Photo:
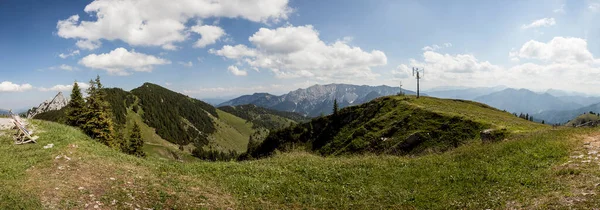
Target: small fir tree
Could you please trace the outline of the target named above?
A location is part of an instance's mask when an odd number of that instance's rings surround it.
[[[142,138],[141,137],[141,130],[138,124],[134,122],[134,124],[131,132],[126,151],[124,151],[128,154],[133,155],[139,157],[145,157],[146,154],[144,153],[143,148],[144,142]]]
[[[66,119],[67,124],[73,126],[80,127],[84,121],[83,114],[85,105],[85,101],[82,96],[81,91],[77,82],[74,82],[72,91],[70,95],[71,99],[68,104],[66,113],[67,117],[67,121]]]

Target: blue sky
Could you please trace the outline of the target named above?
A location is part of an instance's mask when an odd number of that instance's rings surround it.
[[[70,85],[76,80],[84,83],[100,74],[104,85],[129,90],[149,81],[197,98],[231,97],[258,92],[282,93],[316,84],[341,83],[376,85],[397,85],[401,80],[407,89],[414,89],[414,82],[409,73],[411,67],[424,67],[427,73],[422,85],[425,89],[441,86],[493,86],[500,85],[537,90],[553,88],[599,95],[600,60],[593,56],[600,52],[598,17],[600,1],[564,1],[560,0],[534,1],[487,1],[343,0],[337,1],[289,0],[235,0],[227,1],[185,0],[177,1],[143,0],[114,1],[110,0],[82,1],[0,0],[0,108],[19,108],[33,106],[61,91],[69,94]]]

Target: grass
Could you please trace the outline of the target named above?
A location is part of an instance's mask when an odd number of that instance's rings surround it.
[[[423,96],[418,99],[413,96],[393,96],[394,99],[399,100],[408,99],[403,102],[426,110],[454,116],[459,116],[478,122],[491,125],[497,128],[505,128],[515,133],[528,132],[547,129],[550,126],[537,123],[533,123],[529,121],[516,117],[510,113],[493,108],[487,105],[475,102],[455,99],[441,99]]]
[[[565,126],[577,126],[583,124],[587,122],[594,121],[598,121],[600,120],[600,116],[596,115],[597,114],[585,113],[587,114],[583,114],[568,122]]]
[[[576,129],[542,130],[518,135],[508,141],[492,144],[471,143],[444,153],[427,155],[411,158],[407,157],[363,155],[339,157],[322,157],[300,152],[278,154],[271,158],[240,162],[201,162],[182,163],[152,156],[142,159],[119,153],[91,140],[79,131],[67,126],[41,121],[34,121],[35,129],[40,137],[38,144],[14,145],[8,135],[0,136],[0,183],[3,187],[0,193],[0,208],[22,208],[29,209],[52,208],[92,208],[95,204],[104,209],[141,208],[248,208],[287,209],[291,208],[354,209],[438,209],[459,208],[478,209],[493,208],[567,208],[568,203],[556,203],[559,198],[571,195],[571,183],[564,180],[584,178],[588,170],[570,169],[560,169],[560,165],[566,162],[570,154],[581,142],[582,137],[599,131],[590,129]],[[41,148],[50,142],[56,145],[50,149]],[[66,155],[71,159],[55,158],[60,155]]]
[[[247,149],[248,140],[250,135],[254,133],[254,129],[252,129],[252,123],[228,113],[221,110],[217,109],[217,112],[220,118],[213,118],[216,124],[217,131],[209,137],[210,142],[209,146],[220,151],[226,151],[233,150],[239,153],[245,152]]]

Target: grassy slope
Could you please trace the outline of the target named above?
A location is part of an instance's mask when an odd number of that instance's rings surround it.
[[[417,99],[413,96],[391,96],[376,99],[366,104],[350,107],[340,110],[337,118],[340,126],[336,126],[334,118],[329,116],[314,119],[309,123],[300,124],[296,126],[273,133],[258,147],[250,153],[255,157],[267,156],[276,150],[285,151],[292,150],[299,146],[324,155],[357,154],[355,153],[417,154],[444,151],[469,142],[478,138],[481,130],[488,128],[506,128],[508,132],[518,134],[545,129],[549,126],[520,119],[507,112],[501,111],[483,104],[469,101],[423,97]],[[408,140],[411,135],[419,135],[420,142],[412,145]]]
[[[142,139],[144,140],[144,150],[147,155],[154,156],[159,158],[163,158],[175,160],[188,161],[193,161],[198,160],[191,156],[189,151],[184,152],[184,151],[179,150],[179,146],[168,141],[163,139],[156,133],[154,128],[149,127],[138,114],[133,112],[130,107],[127,111],[127,118],[126,131],[131,131],[134,123],[135,122],[140,126],[141,130]],[[125,136],[129,136],[127,133]]]
[[[453,99],[440,99],[429,97],[422,97],[417,100],[409,100],[404,102],[427,110],[445,114],[464,117],[468,119],[486,124],[489,124],[497,128],[506,128],[511,131],[516,133],[533,131],[545,129],[549,126],[531,122],[517,117],[507,112],[504,112],[480,103],[469,101]],[[415,96],[405,96],[411,99],[415,99]],[[393,98],[400,98],[398,95]]]
[[[228,113],[221,110],[217,109],[217,112],[220,118],[212,118],[216,124],[216,129],[218,130],[209,137],[210,142],[209,146],[213,148],[221,151],[225,151],[234,150],[241,153],[246,151],[249,137],[254,131],[252,128],[252,123]]]
[[[600,120],[600,117],[594,114],[586,113],[588,114],[583,114],[570,121],[565,125],[567,126],[571,126],[583,124],[585,122],[596,121]]]
[[[320,157],[303,153],[289,153],[262,160],[242,162],[204,162],[180,163],[153,157],[139,159],[113,151],[91,140],[80,132],[70,127],[48,122],[34,121],[39,138],[38,144],[14,145],[8,136],[0,136],[0,185],[4,187],[0,194],[0,208],[84,208],[87,203],[90,208],[100,202],[100,207],[117,209],[134,207],[169,208],[233,207],[238,208],[334,208],[339,209],[356,208],[412,208],[429,209],[452,208],[560,208],[569,203],[560,203],[560,198],[570,196],[569,186],[560,180],[567,179],[578,179],[580,175],[565,175],[556,171],[556,167],[566,161],[571,150],[581,143],[580,136],[597,130],[579,129],[547,130],[521,135],[510,141],[485,145],[473,143],[442,154],[435,154],[413,158],[386,156]],[[43,149],[42,146],[51,143],[56,145],[50,149]],[[70,160],[55,157],[62,154],[68,156]],[[592,200],[598,200],[599,196],[591,195]]]

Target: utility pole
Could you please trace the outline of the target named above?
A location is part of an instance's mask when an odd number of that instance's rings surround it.
[[[400,89],[400,93],[399,93],[402,97],[404,94],[402,88],[403,84],[402,86],[402,82],[401,79],[399,83],[401,83],[399,85]]]
[[[413,71],[413,75],[414,77],[416,73],[417,85],[417,98],[419,98],[420,94],[420,90],[419,83],[420,79],[424,77],[424,68],[421,68],[421,69],[413,67],[412,69]]]

